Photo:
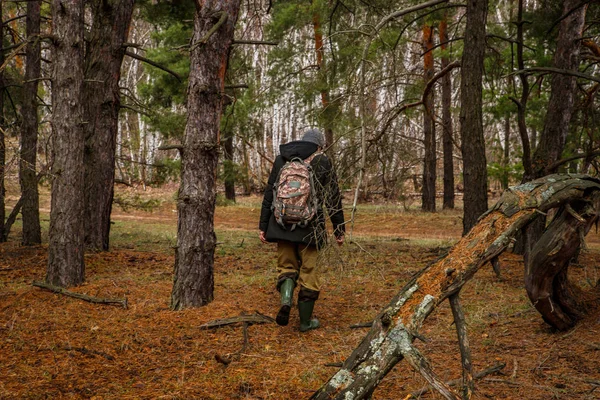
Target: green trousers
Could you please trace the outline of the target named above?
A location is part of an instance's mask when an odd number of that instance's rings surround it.
[[[284,241],[278,241],[278,259],[277,263],[279,280],[283,277],[288,277],[297,276],[296,283],[302,287],[319,293],[321,285],[320,275],[318,265],[318,252],[316,247]]]

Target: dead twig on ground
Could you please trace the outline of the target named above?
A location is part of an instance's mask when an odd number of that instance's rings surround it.
[[[350,329],[367,328],[371,328],[373,324],[373,322],[371,321],[369,322],[359,323],[351,325],[350,324]]]
[[[480,379],[488,375],[501,371],[505,367],[506,363],[501,363],[493,366],[477,373],[473,374],[473,379]],[[412,393],[411,393],[409,398],[417,398],[430,391],[432,386],[426,386]],[[445,384],[448,386],[455,386],[460,385],[463,381],[462,377],[459,379],[455,379],[450,381]]]
[[[115,357],[109,354],[100,351],[92,350],[88,349],[84,347],[76,347],[66,346],[65,345],[64,350],[69,351],[77,351],[83,354],[88,355],[96,355],[101,356],[108,360],[112,360],[111,361],[115,359]]]
[[[214,355],[216,361],[223,364],[227,366],[235,359],[239,359],[240,355],[244,353],[247,348],[249,343],[248,328],[251,324],[248,322],[244,322],[243,329],[243,333],[244,341],[241,349],[227,357],[228,356],[220,356],[218,353]]]
[[[120,305],[127,310],[127,298],[123,299],[108,299],[95,297],[79,293],[73,292],[63,288],[43,282],[37,281],[33,281],[32,285],[34,286],[67,296],[77,298],[89,302],[97,304],[113,304]]]
[[[249,325],[256,324],[269,323],[273,323],[276,321],[274,319],[268,316],[261,314],[257,312],[257,313],[250,315],[242,315],[234,317],[227,318],[210,321],[200,326],[200,329],[213,329],[229,325],[240,323],[249,324]]]

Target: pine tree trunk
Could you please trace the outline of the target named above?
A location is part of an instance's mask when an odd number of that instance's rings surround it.
[[[5,166],[6,160],[4,126],[5,128],[4,107],[4,70],[0,70],[0,242],[4,242],[6,239],[4,229],[6,215],[5,206],[5,197],[6,195],[4,179],[5,181]],[[3,47],[4,29],[3,13],[2,10],[3,6],[0,1],[0,65],[2,65],[5,59]]]
[[[233,161],[234,157],[233,134],[232,132],[228,132],[223,142],[223,148],[224,150],[223,154],[225,162],[224,165],[224,176],[225,196],[227,200],[230,200],[235,202],[236,198],[235,191],[235,169]]]
[[[503,168],[501,180],[502,188],[504,190],[508,189],[509,185],[509,176],[510,154],[510,114],[505,114],[504,137],[504,143],[502,163]]]
[[[134,0],[105,0],[91,3],[93,20],[85,63],[84,106],[86,119],[85,130],[85,242],[88,249],[106,251],[109,247],[110,219],[114,190],[116,139],[118,131],[118,120],[120,104],[119,82],[125,49],[123,45],[127,38],[133,10]]]
[[[576,77],[562,74],[553,74],[551,81],[551,91],[543,130],[540,136],[539,143],[533,156],[533,179],[555,172],[551,167],[561,156],[565,145],[575,101]],[[580,60],[580,41],[584,27],[587,4],[583,4],[578,0],[566,0],[563,5],[563,14],[571,13],[560,22],[559,27],[557,46],[553,61],[553,66],[558,69],[570,71],[577,71]]]
[[[455,204],[454,181],[453,142],[453,128],[451,112],[452,94],[452,83],[450,74],[446,74],[442,79],[442,113],[443,135],[443,169],[444,173],[443,180],[444,187],[443,202],[443,209],[454,209]],[[447,14],[445,14],[439,25],[439,36],[442,50],[444,54],[441,59],[441,65],[442,69],[446,68],[449,64],[449,58],[445,52],[447,49],[448,36],[447,27]]]
[[[434,102],[433,91],[430,91],[425,100],[425,108],[423,116],[424,136],[424,149],[425,153],[424,158],[422,195],[422,211],[435,212],[436,208],[436,140],[434,118]],[[425,82],[430,81],[434,74],[433,45],[433,27],[427,24],[423,26],[423,49],[425,53],[424,58],[424,78]]]
[[[330,101],[330,95],[327,83],[327,78],[325,61],[324,56],[324,45],[321,27],[321,19],[319,14],[316,11],[313,15],[313,21],[314,37],[317,65],[319,69],[320,84],[322,88],[320,92],[323,111],[322,113],[325,127],[325,137],[327,146],[332,146],[334,142],[333,125],[334,112],[333,107]],[[333,161],[333,153],[331,150],[329,156]]]
[[[485,51],[486,23],[488,0],[467,0],[466,23],[464,47],[470,51],[463,51],[461,75],[461,110],[460,114],[461,146],[463,159],[464,203],[463,234],[467,233],[476,223],[477,219],[487,210],[487,175],[485,149],[485,142],[483,132],[482,101],[482,88],[483,64]]]
[[[551,91],[543,130],[540,135],[538,144],[532,158],[532,175],[525,174],[523,181],[528,181],[542,177],[553,172],[553,164],[560,159],[564,148],[574,107],[576,84],[576,77],[560,74],[554,74],[551,80]],[[584,27],[587,4],[583,5],[577,0],[566,0],[563,5],[563,15],[569,14],[559,24],[557,46],[552,65],[560,70],[577,71],[580,60],[580,41]],[[531,250],[542,236],[545,226],[545,218],[540,218],[536,223],[528,226],[525,233],[523,246],[518,247],[524,254],[525,262],[529,260]]]
[[[51,284],[63,287],[77,285],[83,282],[85,274],[84,259],[84,236],[83,207],[84,185],[84,137],[83,124],[82,89],[84,77],[83,65],[84,45],[84,0],[52,0],[53,37],[54,35],[52,58],[53,64],[52,98],[53,112],[52,119],[53,137],[52,193],[49,236],[48,263],[46,281]]]
[[[526,110],[530,91],[529,86],[529,82],[527,74],[521,73],[519,77],[521,84],[521,93],[520,100],[517,104],[517,118],[519,134],[521,138],[522,148],[522,162],[524,170],[523,182],[530,180],[532,179],[528,178],[532,175],[531,152],[531,147],[535,145],[535,138],[530,142],[526,121]],[[517,60],[519,71],[525,68],[523,52],[524,50],[524,25],[528,22],[523,20],[524,4],[524,0],[518,0],[517,43]]]
[[[198,2],[194,20],[194,31],[191,48],[191,61],[188,92],[188,118],[184,134],[182,157],[181,185],[178,196],[178,242],[176,253],[173,290],[171,297],[171,308],[177,310],[189,307],[206,305],[213,300],[214,278],[213,274],[216,239],[214,228],[214,215],[216,192],[216,176],[219,142],[219,131],[222,108],[222,96],[229,51],[239,10],[240,0],[207,0],[201,6]]]
[[[23,245],[41,244],[41,231],[39,215],[39,204],[38,181],[36,174],[38,129],[38,102],[37,98],[38,82],[41,72],[41,43],[39,39],[41,18],[40,12],[41,8],[41,0],[27,2],[27,13],[26,32],[28,43],[26,51],[26,59],[25,82],[23,86],[22,122],[21,137],[20,164],[20,181],[23,203],[21,211],[23,228],[22,241]]]

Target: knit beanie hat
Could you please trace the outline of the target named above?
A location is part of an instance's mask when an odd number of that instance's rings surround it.
[[[315,129],[310,129],[303,134],[302,140],[314,143],[323,148],[325,147],[326,142],[324,136],[319,130]]]

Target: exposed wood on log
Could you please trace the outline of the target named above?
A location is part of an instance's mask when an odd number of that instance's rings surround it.
[[[123,299],[110,299],[100,298],[83,294],[70,291],[61,287],[46,283],[47,282],[33,281],[32,285],[34,286],[67,296],[79,299],[96,304],[100,304],[119,305],[126,309],[127,307],[127,298]]]

